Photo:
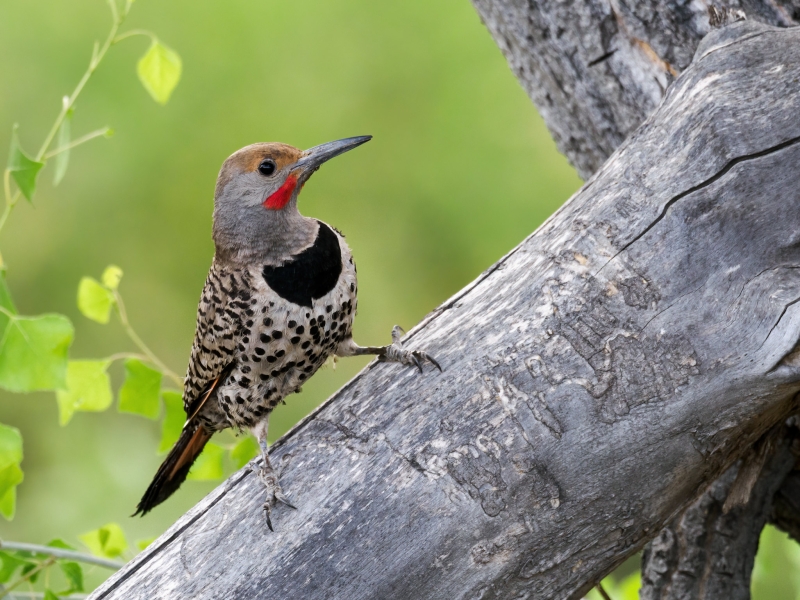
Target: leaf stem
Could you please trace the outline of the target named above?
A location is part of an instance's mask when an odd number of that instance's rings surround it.
[[[121,569],[124,563],[94,556],[90,554],[59,548],[41,545],[19,542],[0,540],[0,549],[14,551],[25,551],[37,554],[49,556],[56,559],[63,559],[95,565],[115,570]]]
[[[4,196],[7,204],[10,200],[11,196],[10,179],[11,171],[7,167],[4,171]]]
[[[125,10],[119,15],[113,0],[109,0],[109,3],[112,8],[113,21],[111,29],[104,43],[97,52],[94,52],[88,68],[72,93],[62,105],[62,108],[53,126],[47,136],[34,160],[41,161],[44,157],[68,112],[72,109],[77,98],[113,43],[119,29],[129,12],[130,4],[126,4]]]
[[[114,0],[108,0],[113,19],[110,31],[103,45],[99,47],[96,41],[89,66],[70,96],[64,98],[62,108],[35,157],[36,162],[40,162],[48,156],[48,150],[64,120],[72,109],[78,97],[109,49],[116,41],[117,33],[128,15],[132,4],[132,0],[126,0],[124,10],[120,13]],[[5,198],[5,207],[0,220],[0,231],[3,229],[10,213],[20,196],[19,189],[12,197],[8,180],[10,172],[7,168],[4,176]],[[55,155],[63,149],[57,151],[49,156]]]
[[[107,0],[111,11],[113,20],[116,21],[119,19],[117,6],[116,1],[117,0]]]
[[[113,41],[114,45],[119,42],[130,37],[139,36],[145,36],[150,38],[153,42],[157,41],[157,37],[154,33],[147,30],[137,29],[133,29],[135,30],[130,30],[117,36]]]
[[[1,231],[9,216],[11,211],[18,200],[21,194],[19,189],[12,197],[10,183],[10,178],[11,172],[7,167],[4,172],[4,183],[5,205],[2,215],[0,217],[0,229]]]
[[[48,568],[56,563],[56,558],[51,557],[38,565],[27,573],[5,588],[0,593],[0,598],[7,596],[11,591],[23,583],[29,580],[38,573],[44,569]]]
[[[105,358],[106,361],[113,362],[119,360],[127,359],[150,360],[150,358],[143,354],[123,352],[119,352]]]
[[[122,326],[130,338],[139,349],[144,353],[148,360],[158,367],[161,371],[182,389],[184,384],[183,379],[166,366],[147,346],[129,323],[126,311],[120,294],[114,289],[115,302]]]
[[[107,135],[112,130],[107,127],[96,130],[74,140],[68,144],[60,147],[45,154],[43,159],[48,159],[82,144],[98,137]]]

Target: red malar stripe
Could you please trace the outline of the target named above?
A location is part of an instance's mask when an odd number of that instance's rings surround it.
[[[293,193],[297,185],[297,177],[294,175],[289,175],[284,184],[264,201],[263,206],[268,209],[275,210],[283,209],[290,200]]]

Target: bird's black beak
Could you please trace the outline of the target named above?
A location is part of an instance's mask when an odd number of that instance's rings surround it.
[[[311,175],[315,171],[325,162],[356,147],[361,145],[372,139],[371,135],[347,138],[322,144],[311,148],[305,151],[293,170],[299,170],[298,174],[301,182],[307,180]]]

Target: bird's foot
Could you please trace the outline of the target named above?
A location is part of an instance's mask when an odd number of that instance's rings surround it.
[[[262,468],[259,472],[259,477],[267,489],[267,497],[263,506],[265,513],[267,525],[270,531],[274,531],[271,518],[272,510],[279,502],[293,509],[297,508],[292,504],[284,493],[279,483],[278,478],[271,466],[270,466]]]
[[[392,330],[392,344],[385,347],[385,352],[379,356],[379,360],[387,362],[396,362],[411,366],[416,366],[420,372],[423,372],[422,364],[426,362],[430,363],[442,372],[442,368],[434,358],[425,352],[417,350],[412,351],[404,348],[400,339],[404,332],[400,326],[395,325]]]

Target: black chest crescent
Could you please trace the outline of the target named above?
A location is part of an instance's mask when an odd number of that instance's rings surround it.
[[[272,290],[287,301],[311,308],[313,299],[321,298],[333,289],[338,281],[342,270],[341,249],[337,236],[325,223],[319,222],[318,234],[314,244],[279,267],[267,266],[263,267],[263,275],[266,282]]]

